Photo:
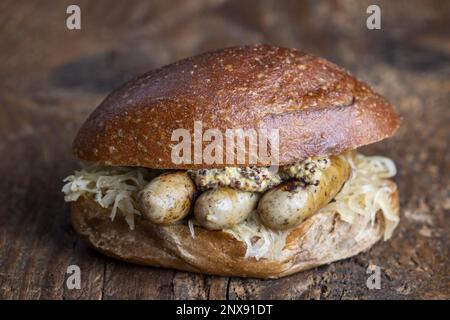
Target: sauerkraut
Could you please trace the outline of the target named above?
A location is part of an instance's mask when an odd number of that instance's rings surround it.
[[[334,200],[321,210],[325,211],[338,212],[342,220],[352,224],[359,230],[356,240],[360,240],[368,224],[374,224],[377,212],[381,211],[385,219],[384,241],[390,238],[399,221],[396,209],[392,207],[391,195],[394,191],[387,179],[396,175],[396,167],[394,163],[391,159],[380,156],[366,156],[353,152],[341,155],[350,163],[352,170],[350,178],[344,185],[341,191],[336,196]],[[358,215],[363,218],[356,224],[355,222]]]
[[[243,223],[241,223],[230,229],[225,229],[222,231],[229,233],[237,240],[246,243],[246,252],[245,257],[248,258],[253,257],[258,260],[261,258],[274,259],[280,255],[285,245],[287,236],[289,235],[289,231],[279,231],[268,228],[260,222],[258,214],[254,211],[250,215]]]
[[[149,173],[149,169],[139,168],[115,167],[101,167],[91,166],[75,172],[74,175],[67,176],[63,181],[67,183],[63,186],[62,191],[65,195],[65,201],[76,201],[81,195],[92,196],[95,201],[103,208],[111,208],[110,216],[113,221],[119,211],[131,228],[134,229],[134,215],[140,215],[135,198],[137,192],[144,188],[149,181],[147,179]]]

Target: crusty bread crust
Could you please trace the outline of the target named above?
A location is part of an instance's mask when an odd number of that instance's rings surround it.
[[[195,226],[195,239],[193,239],[188,227],[184,224],[177,224],[165,226],[152,224],[141,217],[137,217],[135,230],[130,230],[124,219],[117,218],[112,222],[109,217],[109,210],[101,208],[97,203],[88,198],[81,198],[72,204],[72,223],[76,231],[95,249],[109,256],[136,264],[165,267],[188,271],[218,275],[260,278],[277,278],[353,256],[368,249],[382,237],[384,230],[384,219],[380,213],[377,218],[376,223],[366,229],[361,240],[355,241],[356,231],[351,225],[340,220],[337,214],[317,213],[292,230],[287,239],[285,248],[276,260],[245,258],[245,245],[223,231],[211,231]],[[392,206],[398,214],[399,208],[399,196],[395,183],[391,181],[393,193],[391,195]]]
[[[174,165],[171,159],[172,131],[182,128],[192,130],[196,120],[202,120],[203,129],[216,128],[224,133],[226,129],[279,129],[280,140],[279,153],[281,166],[312,156],[326,156],[337,154],[393,136],[401,120],[387,101],[344,70],[325,60],[296,50],[264,45],[247,46],[224,49],[195,56],[147,73],[112,92],[91,115],[83,125],[74,142],[74,153],[80,159],[108,165],[138,166],[152,168],[178,169],[220,167],[224,165],[188,164]],[[244,164],[226,163],[230,166],[247,166],[248,158]],[[258,165],[271,165],[259,159]]]

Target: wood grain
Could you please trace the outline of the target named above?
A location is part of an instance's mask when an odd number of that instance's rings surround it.
[[[0,7],[0,153],[0,299],[361,299],[450,299],[449,257],[450,161],[449,141],[450,47],[449,3],[445,1],[282,1],[178,1],[78,1],[82,11],[82,31],[68,31],[65,26],[65,10],[70,1],[3,1]],[[62,178],[78,167],[70,152],[71,143],[78,128],[87,116],[112,89],[124,81],[155,67],[210,49],[255,42],[263,42],[301,49],[324,57],[347,68],[389,99],[403,117],[403,124],[395,138],[363,149],[368,154],[381,153],[394,159],[400,168],[396,180],[400,188],[402,221],[392,240],[378,244],[369,251],[353,258],[279,280],[261,280],[217,277],[129,265],[106,258],[92,251],[77,239],[69,223],[68,206],[61,195]],[[365,29],[366,7],[374,2],[382,7],[382,29],[372,31]],[[70,290],[65,286],[67,265],[79,265],[82,273],[81,290]],[[381,266],[382,290],[368,290],[366,269],[371,264]]]

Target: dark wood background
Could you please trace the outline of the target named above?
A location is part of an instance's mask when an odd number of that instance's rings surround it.
[[[449,181],[450,99],[450,1],[222,1],[1,1],[0,9],[0,299],[113,299],[117,298],[212,299],[343,299],[368,298],[407,299],[450,298],[449,220],[450,198]],[[78,166],[70,151],[72,139],[85,118],[113,88],[131,77],[175,60],[214,48],[256,42],[262,42],[297,48],[320,55],[347,68],[388,98],[404,118],[402,127],[393,139],[365,148],[368,154],[379,153],[394,158],[400,171],[396,178],[401,192],[401,223],[391,241],[378,243],[369,251],[353,258],[279,280],[260,280],[209,276],[156,268],[129,265],[103,257],[79,242],[69,223],[68,207],[61,193],[62,179]],[[82,31],[68,31],[65,25],[66,5],[78,3],[82,11]],[[382,10],[382,29],[370,31],[365,26],[367,5],[378,3]],[[65,285],[67,265],[81,266],[82,290],[68,290]],[[372,264],[381,266],[381,290],[368,290],[366,268]]]

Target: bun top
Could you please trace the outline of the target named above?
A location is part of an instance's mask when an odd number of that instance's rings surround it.
[[[74,153],[79,159],[105,165],[174,169],[201,168],[254,165],[246,155],[244,162],[233,159],[222,164],[194,161],[194,153],[205,148],[211,141],[202,141],[197,151],[192,147],[192,163],[177,163],[173,161],[172,147],[180,142],[179,135],[174,141],[173,132],[177,129],[186,129],[193,134],[194,122],[201,121],[202,132],[212,128],[220,130],[225,138],[226,129],[263,130],[279,130],[279,164],[283,165],[304,159],[310,156],[325,156],[337,154],[393,136],[400,123],[400,119],[390,104],[367,85],[359,81],[344,70],[324,59],[292,49],[282,48],[266,45],[252,45],[223,49],[188,58],[149,72],[125,84],[111,93],[89,117],[80,130],[74,142]],[[257,166],[271,164],[258,158]],[[192,135],[192,145],[196,136]]]

